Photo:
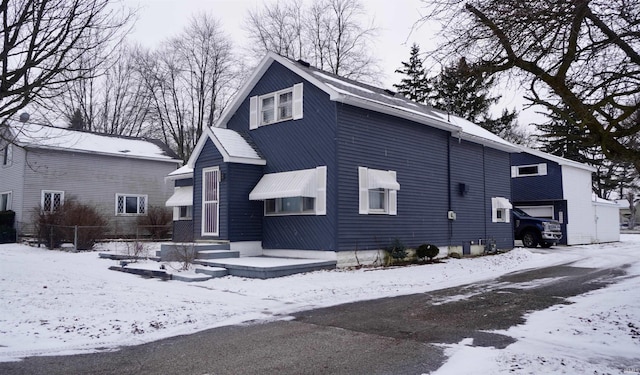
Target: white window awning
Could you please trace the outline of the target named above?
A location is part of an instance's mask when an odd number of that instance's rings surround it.
[[[296,197],[316,197],[317,192],[316,169],[300,170],[267,174],[264,175],[249,195],[249,200],[263,200],[279,198]]]
[[[189,206],[193,206],[193,186],[185,186],[183,187],[176,187],[173,195],[166,201],[165,205],[168,207]]]
[[[509,200],[503,197],[493,197],[492,200],[492,204],[494,209],[512,209],[513,207]]]
[[[396,179],[395,173],[391,171],[378,170],[374,169],[368,169],[368,188],[371,189],[379,189],[377,188],[392,190],[400,190],[400,186]]]

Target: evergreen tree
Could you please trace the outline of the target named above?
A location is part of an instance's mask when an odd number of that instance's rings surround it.
[[[420,50],[418,45],[414,43],[411,48],[409,62],[402,62],[403,67],[399,69],[395,70],[395,72],[407,76],[401,80],[399,84],[392,85],[397,89],[399,93],[411,100],[424,103],[428,98],[430,90],[428,84],[428,79],[420,57]]]
[[[469,65],[465,58],[461,58],[458,62],[444,68],[440,74],[430,80],[432,92],[428,101],[436,108],[466,119],[505,139],[518,143],[522,141],[522,136],[517,130],[516,115],[515,111],[503,110],[501,116],[495,119],[491,118],[490,111],[491,106],[498,102],[501,96],[491,96],[489,91],[495,84],[495,78],[487,73],[478,71],[473,64]]]
[[[85,124],[84,119],[82,113],[80,109],[76,109],[73,114],[71,119],[70,120],[69,129],[76,130],[84,130],[85,128]]]

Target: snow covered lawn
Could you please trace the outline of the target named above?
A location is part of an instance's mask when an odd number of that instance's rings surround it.
[[[400,268],[322,271],[264,280],[227,277],[196,283],[147,279],[134,275],[107,270],[109,266],[118,265],[118,261],[99,259],[97,252],[68,253],[12,244],[0,246],[0,361],[16,360],[26,356],[80,353],[142,343],[180,334],[187,334],[209,328],[257,320],[288,319],[288,314],[303,310],[362,300],[423,292],[484,280],[518,270],[576,261],[575,265],[585,267],[610,267],[628,264],[629,277],[614,285],[569,299],[574,304],[557,306],[530,314],[526,324],[501,332],[519,340],[502,350],[472,346],[468,339],[446,348],[451,358],[436,374],[493,373],[618,373],[623,371],[640,373],[640,297],[640,235],[623,235],[620,243],[570,247],[531,251],[519,247],[506,254],[461,260],[449,259],[446,263]]]

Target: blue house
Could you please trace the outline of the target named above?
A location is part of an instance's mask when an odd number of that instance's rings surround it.
[[[337,260],[338,265],[373,262],[381,257],[380,250],[397,238],[410,248],[427,242],[438,245],[442,252],[474,253],[483,251],[486,241],[494,242],[500,250],[513,248],[513,234],[509,214],[511,193],[510,152],[520,152],[512,144],[465,120],[410,101],[392,92],[336,76],[314,68],[302,61],[293,61],[275,54],[268,54],[215,126],[204,132],[187,164],[166,178],[175,182],[175,195],[166,203],[174,208],[174,235],[176,241],[224,241],[243,255],[280,255]]]

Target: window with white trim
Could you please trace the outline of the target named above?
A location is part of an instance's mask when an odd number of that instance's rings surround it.
[[[512,166],[511,172],[512,178],[521,177],[538,176],[542,176],[547,175],[547,163],[539,163],[541,164],[536,164],[516,166]]]
[[[315,197],[300,197],[273,198],[265,200],[265,216],[284,215],[309,214],[315,214]]]
[[[250,129],[255,129],[262,126],[284,121],[300,119],[303,115],[303,83],[298,83],[291,87],[278,91],[259,96],[250,97]]]
[[[492,207],[492,222],[496,223],[500,222],[505,223],[510,223],[510,210],[513,208],[512,205],[508,199],[503,197],[491,197]]]
[[[193,206],[179,206],[178,209],[178,220],[190,220],[192,219],[193,211]]]
[[[64,191],[42,190],[41,193],[41,208],[43,212],[53,212],[59,209],[63,205],[64,201]]]
[[[315,168],[309,169],[265,174],[249,194],[249,200],[264,200],[264,216],[302,215],[326,215],[327,166],[320,166]]]
[[[376,214],[397,215],[397,193],[400,187],[396,179],[396,172],[359,167],[358,169],[359,187],[359,214]]]
[[[6,192],[0,193],[0,212],[3,211],[7,211],[12,209],[12,192],[8,191],[10,192]]]
[[[148,195],[124,194],[116,194],[116,215],[121,216],[137,216],[146,215],[147,213]]]

